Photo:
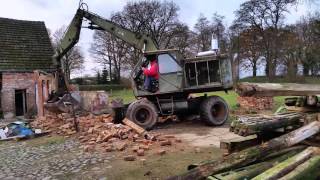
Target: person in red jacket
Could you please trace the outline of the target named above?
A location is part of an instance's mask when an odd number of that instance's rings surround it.
[[[142,67],[143,73],[145,76],[145,80],[144,85],[145,89],[149,91],[153,91],[152,84],[153,81],[158,81],[159,77],[159,69],[156,57],[155,55],[148,57],[148,59],[150,62],[150,63],[147,68],[143,68]]]

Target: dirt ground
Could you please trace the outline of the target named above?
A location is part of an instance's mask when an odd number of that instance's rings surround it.
[[[100,153],[96,152],[83,152],[81,145],[75,138],[63,138],[56,136],[49,136],[18,142],[0,142],[0,160],[7,162],[7,165],[0,165],[0,171],[4,172],[0,179],[99,179],[124,180],[149,179],[161,179],[187,171],[188,165],[210,159],[215,159],[221,157],[223,152],[219,148],[219,143],[221,139],[236,137],[237,136],[229,132],[228,128],[228,124],[218,127],[209,127],[198,121],[184,121],[182,122],[168,122],[160,124],[152,131],[163,134],[172,135],[182,140],[181,143],[176,142],[171,146],[165,146],[151,147],[150,150],[146,151],[144,156],[138,156],[135,161],[124,161],[123,156],[133,153],[131,149],[127,149],[121,152]],[[19,159],[23,159],[27,166],[21,166]],[[159,150],[166,150],[165,154],[161,155],[157,154]]]

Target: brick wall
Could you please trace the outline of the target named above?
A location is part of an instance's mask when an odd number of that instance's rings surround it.
[[[3,73],[2,76],[2,80],[1,101],[1,105],[5,118],[13,118],[15,115],[15,90],[17,90],[26,89],[26,93],[27,109],[34,108],[36,107],[35,96],[35,89],[34,84],[33,73]]]

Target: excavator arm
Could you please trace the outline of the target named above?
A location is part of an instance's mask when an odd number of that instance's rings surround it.
[[[88,28],[93,29],[103,30],[109,33],[133,46],[133,47],[142,51],[153,51],[158,49],[158,47],[155,43],[150,36],[138,33],[132,32],[132,31],[117,24],[109,20],[102,18],[102,17],[90,12],[83,9],[78,9],[63,37],[58,46],[53,58],[58,68],[58,74],[59,78],[58,83],[58,91],[68,91],[68,83],[65,76],[63,72],[64,66],[62,57],[77,43],[79,39],[82,26],[82,23],[84,19],[88,20],[90,25]]]
[[[83,9],[84,8],[79,8],[76,13],[66,31],[63,37],[58,45],[57,49],[53,57],[53,61],[54,61],[57,67],[57,81],[58,79],[57,87],[57,91],[53,93],[47,102],[47,107],[50,106],[48,103],[55,103],[61,99],[61,97],[69,92],[69,84],[63,70],[65,69],[63,61],[63,56],[79,41],[80,33],[82,28],[82,24],[84,20],[89,20],[89,29],[93,29],[102,30],[108,32],[114,36],[124,41],[133,46],[133,47],[142,51],[151,51],[158,50],[158,46],[155,43],[150,36],[134,32],[122,26],[104,18],[98,15]]]

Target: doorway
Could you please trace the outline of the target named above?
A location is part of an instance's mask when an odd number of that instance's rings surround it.
[[[26,113],[27,109],[26,98],[26,90],[24,89],[20,90],[15,90],[15,102],[16,116],[22,116]]]

